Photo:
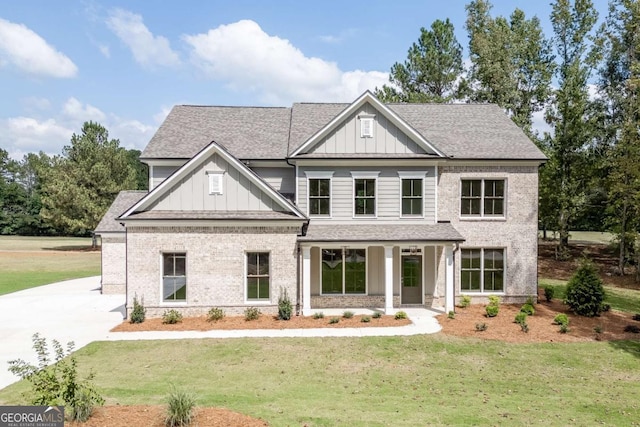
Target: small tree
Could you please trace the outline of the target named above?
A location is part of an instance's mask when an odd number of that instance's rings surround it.
[[[281,320],[290,320],[292,315],[293,308],[291,300],[286,289],[281,288],[281,294],[278,301],[278,318]]]
[[[575,313],[582,316],[591,317],[597,316],[601,313],[603,300],[605,295],[602,281],[598,275],[595,267],[589,260],[584,260],[576,272],[570,280],[567,286],[565,301]]]

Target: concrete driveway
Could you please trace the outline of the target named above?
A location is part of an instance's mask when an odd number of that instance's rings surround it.
[[[74,341],[76,350],[93,341],[105,339],[110,329],[122,322],[124,309],[125,295],[101,295],[100,290],[100,276],[87,278],[78,279],[42,286],[0,296],[0,312],[2,316],[0,323],[0,389],[20,380],[8,371],[8,361],[20,358],[36,364],[37,359],[32,348],[32,335],[38,333],[49,342],[56,338],[65,348],[68,341]]]

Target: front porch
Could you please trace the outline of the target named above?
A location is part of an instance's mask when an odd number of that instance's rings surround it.
[[[308,317],[315,310],[325,309],[380,308],[386,314],[394,314],[398,309],[411,307],[442,308],[446,311],[454,309],[454,252],[461,237],[449,223],[426,225],[311,225],[305,236],[299,237],[301,257],[302,313]]]

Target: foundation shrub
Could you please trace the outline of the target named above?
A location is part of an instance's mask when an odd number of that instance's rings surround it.
[[[146,317],[146,310],[144,307],[144,302],[142,298],[140,303],[137,297],[138,296],[134,296],[133,303],[133,309],[131,313],[130,319],[130,323],[136,324],[144,322]]]
[[[176,324],[182,322],[183,318],[182,314],[178,311],[174,309],[172,309],[164,312],[162,316],[162,323],[165,324]]]
[[[499,311],[499,306],[490,304],[491,305],[487,305],[485,309],[487,318],[488,317],[495,317],[498,315]]]
[[[544,289],[544,295],[547,302],[551,302],[553,298],[555,293],[555,289],[553,287],[549,286],[545,286]]]
[[[557,325],[567,325],[567,327],[569,323],[569,319],[567,315],[563,313],[559,313],[561,314],[556,315],[554,319],[553,323]]]
[[[467,295],[464,295],[460,298],[459,305],[462,308],[466,308],[470,306],[471,302],[471,297]]]
[[[225,313],[223,309],[222,308],[214,307],[209,310],[207,314],[207,320],[209,321],[213,321],[213,322],[221,320],[225,317]]]
[[[407,313],[403,311],[398,311],[395,315],[394,317],[396,320],[407,319],[408,317]]]
[[[377,319],[381,318],[382,317],[382,313],[377,311],[373,313],[372,318]]]
[[[526,321],[528,316],[527,313],[523,312],[519,312],[521,313],[516,314],[514,321],[516,323],[520,325],[527,322]]]
[[[293,310],[293,306],[290,298],[286,289],[281,289],[281,293],[278,302],[278,320],[290,320],[292,315]]]
[[[258,308],[254,307],[248,307],[248,308],[244,310],[244,315],[245,321],[249,321],[258,320],[262,313],[261,312]]]
[[[350,311],[344,311],[342,317],[346,319],[350,319],[353,318],[354,314],[354,312]]]
[[[532,316],[535,314],[535,309],[533,305],[528,303],[527,303],[523,305],[520,310],[522,313],[526,313],[527,315]]]
[[[603,300],[605,295],[602,281],[598,275],[595,266],[587,260],[584,260],[576,272],[567,284],[566,293],[566,302],[574,313],[582,316],[589,317],[597,316],[601,313]]]

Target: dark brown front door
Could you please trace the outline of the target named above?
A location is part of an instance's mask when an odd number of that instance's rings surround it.
[[[401,282],[402,286],[401,295],[401,304],[422,304],[422,256],[418,255],[402,255],[401,260]]]

